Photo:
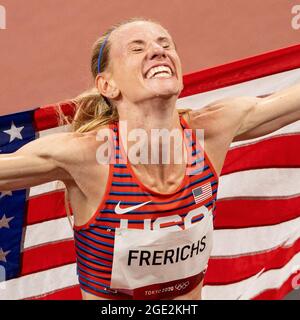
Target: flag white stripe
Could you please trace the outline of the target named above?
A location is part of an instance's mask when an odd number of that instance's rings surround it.
[[[67,217],[61,218],[44,222],[31,225],[27,226],[24,239],[24,249],[28,249],[28,248],[47,243],[57,241],[73,238],[73,231],[70,226]]]
[[[66,188],[63,182],[61,181],[54,181],[50,182],[33,187],[30,188],[29,194],[29,198],[34,197],[48,193],[57,191],[62,190],[63,190]]]
[[[240,147],[247,145],[252,144],[269,139],[285,135],[298,134],[300,134],[300,121],[296,121],[291,124],[288,125],[283,127],[282,128],[271,133],[260,137],[248,140],[239,141],[231,143],[230,147],[230,151],[231,150],[235,148]]]
[[[267,94],[272,93],[290,86],[300,81],[300,68],[268,76],[241,83],[227,87],[222,88],[202,93],[197,94],[179,99],[176,105],[179,108],[188,108],[195,109],[203,107],[208,104],[220,99],[230,97],[253,96],[258,96]]]
[[[221,176],[217,199],[221,199],[235,197],[274,197],[291,196],[300,193],[300,168],[269,168],[265,169],[258,169],[241,171]]]
[[[195,199],[197,200],[201,199],[205,199],[209,197],[207,194],[202,194],[204,195],[196,196]]]
[[[253,254],[274,249],[280,246],[286,247],[292,245],[300,236],[300,217],[280,223],[275,225],[244,228],[238,229],[226,229],[214,230],[213,237],[213,241],[212,258],[236,256],[247,254]],[[243,213],[241,211],[241,219]]]
[[[245,299],[249,299],[253,298],[267,289],[275,289],[280,287],[295,271],[300,269],[300,253],[298,253],[283,267],[280,269],[274,269],[263,272],[258,273],[258,274],[246,279],[232,284],[212,286],[208,285],[204,286],[202,293],[202,298],[205,300],[228,300]]]
[[[39,131],[39,136],[40,138],[57,133],[67,132],[71,132],[71,125],[64,125],[62,126],[56,127],[49,129]]]
[[[39,272],[18,278],[6,281],[3,290],[0,290],[0,300],[16,300],[23,299],[40,295],[45,294],[49,292],[78,284],[78,281],[76,273],[76,263]]]

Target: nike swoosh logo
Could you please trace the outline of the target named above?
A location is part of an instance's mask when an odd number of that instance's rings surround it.
[[[135,210],[151,202],[152,200],[145,202],[137,205],[125,208],[120,208],[121,201],[119,201],[119,202],[115,208],[115,213],[118,214],[124,214]]]

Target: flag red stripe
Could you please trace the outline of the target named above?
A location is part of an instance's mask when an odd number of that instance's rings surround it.
[[[39,246],[30,248],[21,253],[21,265],[20,276],[22,276],[38,272],[72,263],[76,262],[75,253],[74,240],[65,240],[61,241]],[[48,258],[51,257],[51,259]]]
[[[296,197],[269,199],[236,199],[218,200],[216,207],[216,217],[214,223],[214,229],[229,229],[273,225],[281,223],[299,217],[300,200],[300,196],[294,196]]]
[[[279,137],[275,137],[258,142],[254,144],[238,147],[229,151],[227,154],[221,174],[222,175],[244,170],[263,168],[300,167],[300,153],[294,152],[299,148],[300,138],[300,134],[294,134]]]
[[[299,272],[292,274],[282,285],[280,288],[276,289],[268,289],[251,299],[254,300],[280,300],[285,297],[288,293],[294,290],[293,285],[292,287],[292,282],[294,278],[300,275],[300,272]],[[300,284],[299,280],[298,283],[299,284]]]
[[[36,131],[40,131],[56,127],[60,125],[60,123],[58,113],[58,109],[57,105],[50,105],[40,108],[36,109],[34,113],[34,126]],[[66,103],[62,103],[61,105],[61,109],[64,115],[71,118],[74,116],[75,110],[75,105],[70,102]]]
[[[190,74],[184,76],[184,88],[181,93],[180,98],[220,88],[255,79],[273,74],[295,69],[300,67],[300,45],[295,45],[289,47],[274,51],[269,52],[233,62]]]
[[[30,225],[64,217],[66,217],[65,205],[64,200],[64,191],[57,191],[54,192],[43,194],[29,199],[27,203],[28,203],[28,207],[27,212],[25,223],[26,225]]]
[[[205,285],[221,285],[234,283],[248,278],[260,272],[264,268],[266,272],[268,270],[281,268],[285,265],[292,259],[294,255],[300,252],[300,237],[292,246],[286,247],[281,247],[267,252],[259,253],[231,258],[227,257],[215,259],[210,259],[207,272],[205,276]]]

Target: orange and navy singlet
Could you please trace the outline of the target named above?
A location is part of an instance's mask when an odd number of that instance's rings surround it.
[[[184,177],[177,190],[167,195],[152,191],[140,182],[135,175],[128,160],[125,164],[118,161],[109,165],[109,176],[104,196],[97,210],[90,220],[84,226],[74,226],[74,235],[76,252],[77,272],[81,289],[91,294],[109,299],[132,299],[132,296],[111,287],[115,239],[115,230],[126,220],[126,228],[145,229],[146,220],[149,228],[149,220],[152,227],[157,218],[167,217],[176,215],[183,220],[175,223],[183,228],[185,218],[191,210],[202,207],[209,210],[214,214],[218,183],[218,177],[211,163],[202,147],[195,143],[195,133],[190,134],[191,130],[187,130],[186,137],[186,148],[191,151],[193,159],[187,166],[190,171]],[[115,122],[109,126],[114,133],[115,156],[117,160],[126,156],[118,135],[119,123]],[[201,276],[185,282],[185,287],[177,295],[192,291],[202,280],[205,270]],[[202,186],[209,186],[210,190],[208,197],[201,198],[198,191]],[[137,206],[137,209],[121,214],[116,213],[116,206],[126,208]],[[203,215],[194,216],[191,222],[193,225],[201,222]],[[184,119],[180,116],[181,125],[183,129],[190,129]],[[175,293],[169,294],[154,296],[154,298],[166,298],[173,297]],[[171,224],[165,223],[159,227],[166,228]]]

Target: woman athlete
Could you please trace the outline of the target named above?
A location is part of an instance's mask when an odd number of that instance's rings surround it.
[[[183,87],[181,65],[174,42],[167,30],[157,23],[146,19],[131,19],[112,28],[94,44],[91,67],[96,87],[74,99],[77,109],[73,124],[74,132],[54,134],[31,142],[12,154],[0,155],[0,191],[24,188],[60,179],[65,184],[74,217],[74,235],[77,259],[77,271],[83,299],[200,299],[203,279],[212,246],[212,224],[219,177],[228,148],[232,142],[262,136],[300,119],[300,86],[296,85],[264,98],[248,97],[230,98],[217,101],[199,110],[180,112],[176,109],[176,101]],[[149,156],[155,153],[150,140],[152,129],[164,129],[170,132],[175,129],[185,135],[184,129],[204,129],[204,146],[197,143],[194,133],[185,136],[181,145],[186,155],[192,153],[192,161],[174,162],[176,148],[171,150],[169,163],[138,162],[130,161],[127,152],[134,144],[128,135],[119,134],[121,121],[126,121],[128,134],[139,128],[148,134],[137,154],[141,154],[147,144]],[[108,141],[99,138],[99,129],[110,129],[110,158],[110,163],[99,162],[99,151]]]

